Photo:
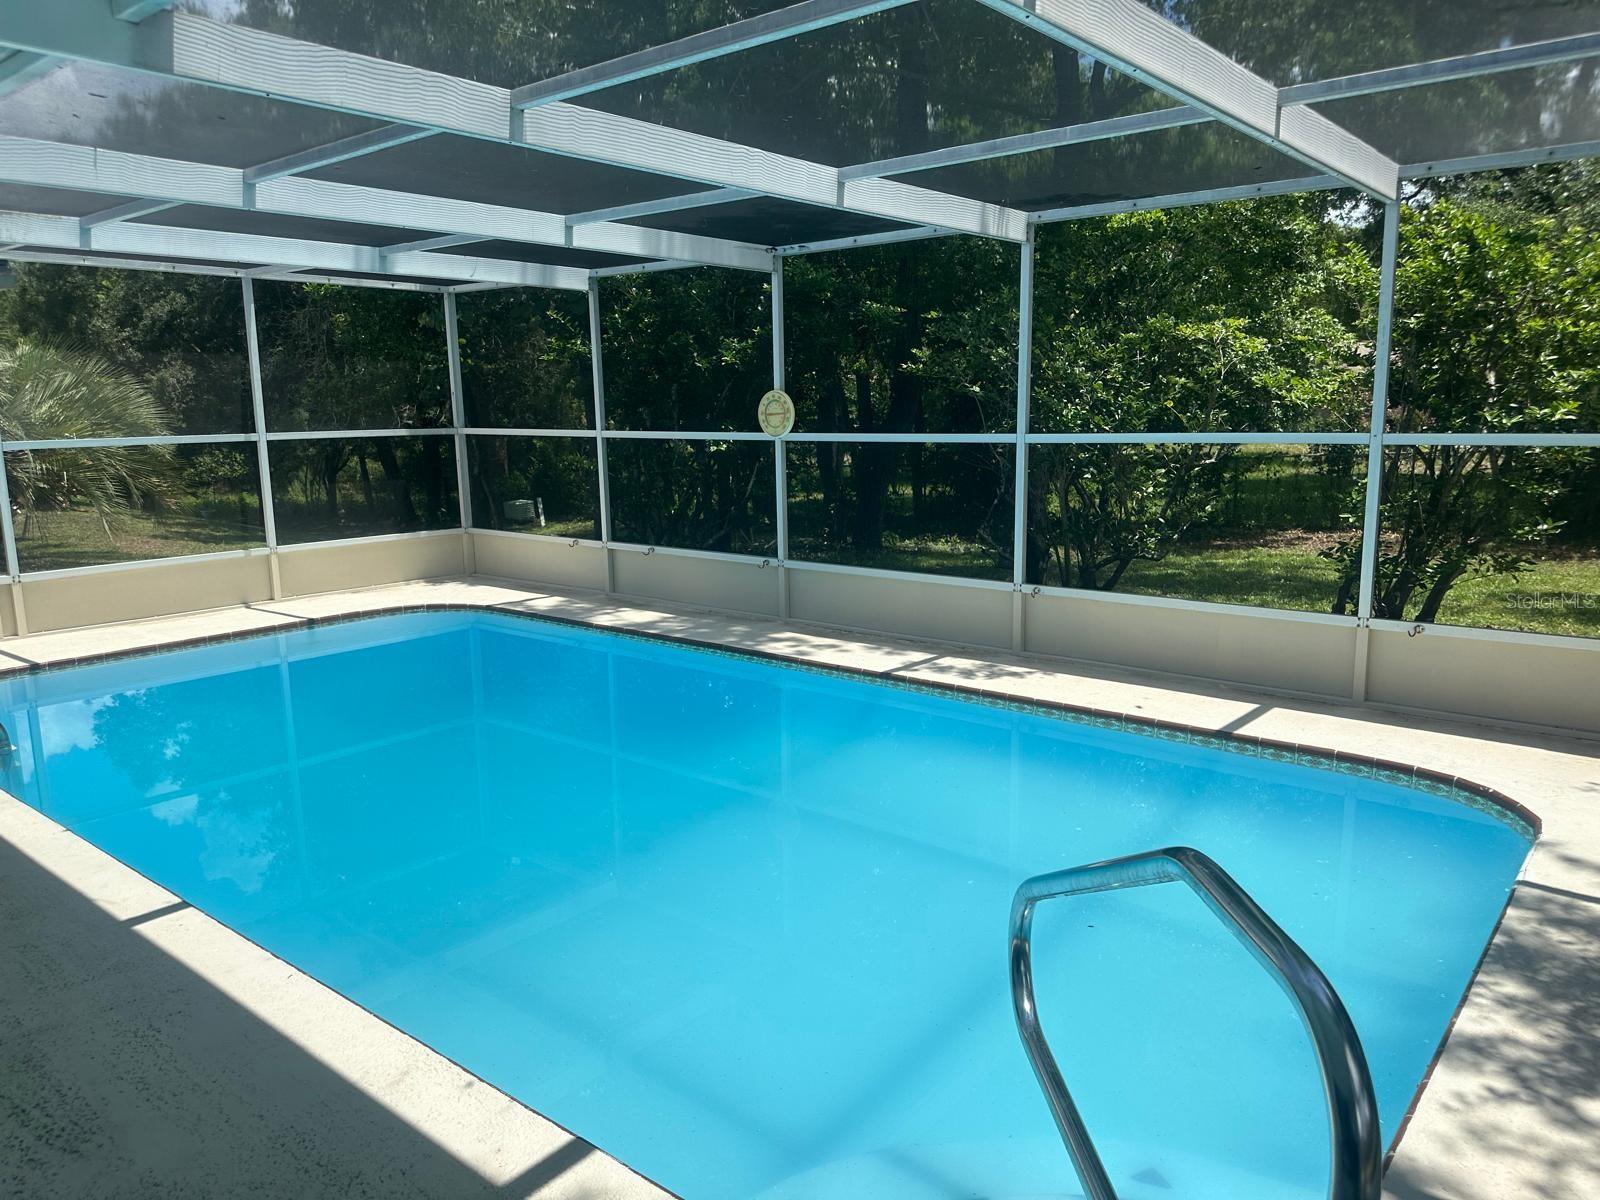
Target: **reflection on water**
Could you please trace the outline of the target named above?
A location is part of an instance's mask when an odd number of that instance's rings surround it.
[[[1005,926],[1011,890],[1028,874],[1162,845],[1191,843],[1223,863],[1316,958],[1343,994],[1371,1058],[1385,1131],[1394,1134],[1528,849],[1518,830],[1474,808],[1398,785],[714,654],[494,615],[434,614],[373,619],[0,682],[0,717],[17,742],[12,791],[206,911],[686,1197],[952,1197],[1057,1194],[1072,1190],[1070,1169],[1015,1036],[1006,984]],[[1322,1195],[1327,1139],[1313,1057],[1293,1014],[1273,984],[1184,889],[1145,889],[1046,907],[1035,923],[1040,1006],[1050,1035],[1123,1197],[1222,1196],[1240,1200]]]

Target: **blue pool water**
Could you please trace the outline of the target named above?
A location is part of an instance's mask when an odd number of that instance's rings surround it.
[[[1499,914],[1530,841],[1508,821],[1460,802],[1388,782],[723,655],[499,615],[439,613],[387,617],[51,672],[0,684],[0,715],[19,746],[6,788],[179,895],[689,1200],[816,1197],[915,1200],[1077,1195],[1078,1187],[1015,1034],[1008,991],[1005,923],[1014,886],[1034,873],[1172,844],[1197,846],[1230,871],[1322,966],[1346,1001],[1372,1062],[1385,1138],[1393,1138]],[[1314,1059],[1285,997],[1189,891],[1172,885],[1045,905],[1034,926],[1040,1011],[1059,1058],[1124,1200],[1281,1200],[1325,1194],[1327,1134]]]

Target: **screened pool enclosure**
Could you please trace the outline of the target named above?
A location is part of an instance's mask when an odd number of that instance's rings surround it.
[[[0,635],[394,580],[474,573],[1565,728],[1600,728],[1600,583],[1599,184],[1582,161],[1600,150],[1600,4],[1421,0],[1379,5],[1172,0],[906,0],[572,5],[454,0],[0,0],[0,255],[12,265],[0,301],[0,510],[7,576]],[[771,388],[791,393],[799,420],[778,439],[758,428],[757,403]]]

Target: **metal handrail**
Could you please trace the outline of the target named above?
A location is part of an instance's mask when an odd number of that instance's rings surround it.
[[[1330,1200],[1379,1200],[1381,1192],[1381,1137],[1376,1101],[1368,1064],[1352,1021],[1332,985],[1315,963],[1228,874],[1206,855],[1191,848],[1177,846],[1033,877],[1019,886],[1012,906],[1010,962],[1012,995],[1019,1032],[1088,1200],[1117,1200],[1116,1194],[1039,1025],[1032,975],[1031,928],[1034,907],[1042,900],[1170,882],[1185,882],[1270,972],[1293,1002],[1313,1043],[1324,1083],[1331,1136]]]

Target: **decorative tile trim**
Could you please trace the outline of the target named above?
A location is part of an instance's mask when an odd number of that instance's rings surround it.
[[[27,675],[196,647],[398,615],[434,613],[496,614],[646,642],[678,644],[741,660],[768,662],[831,677],[870,679],[904,691],[968,700],[989,707],[1052,717],[1091,727],[1130,733],[1387,782],[1460,803],[1500,819],[1533,841],[1542,834],[1542,820],[1529,807],[1499,791],[1464,777],[1350,751],[1286,742],[1240,731],[1228,731],[1055,700],[1025,699],[965,683],[905,678],[898,667],[879,669],[813,662],[777,651],[731,645],[695,634],[611,627],[580,616],[527,611],[524,599],[482,603],[458,602],[380,604],[357,611],[317,616],[285,615],[281,625],[180,638],[158,644],[96,653],[15,667],[0,667],[0,680]]]

